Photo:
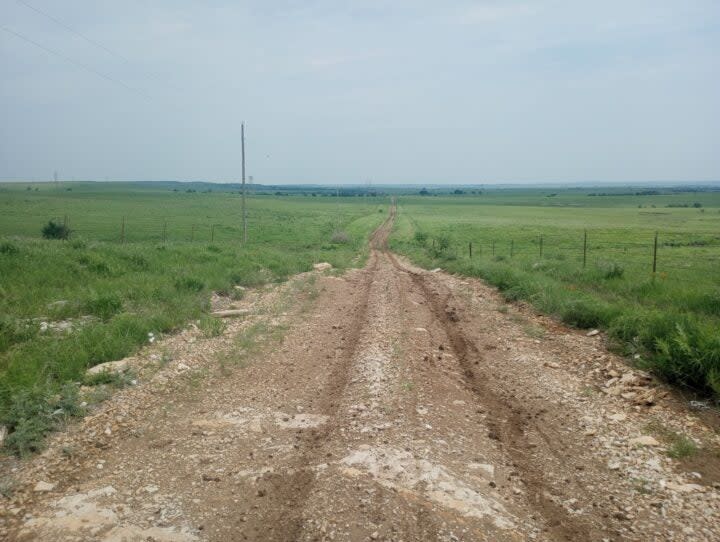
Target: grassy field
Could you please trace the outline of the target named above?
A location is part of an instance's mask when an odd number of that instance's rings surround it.
[[[179,329],[190,320],[199,320],[202,327],[215,325],[208,315],[210,293],[216,291],[235,296],[242,294],[234,285],[253,286],[311,269],[313,262],[328,261],[338,268],[361,264],[369,234],[385,217],[386,202],[380,198],[253,197],[249,203],[249,243],[241,245],[240,202],[239,194],[185,192],[117,184],[74,183],[58,187],[51,185],[0,185],[0,423],[9,427],[8,448],[21,455],[41,447],[42,436],[66,416],[80,414],[76,392],[88,366],[128,356],[153,337]],[[49,220],[67,221],[73,232],[69,241],[41,239],[40,231]],[[123,217],[125,242],[121,242]]]
[[[452,272],[481,277],[498,287],[508,299],[525,299],[541,310],[579,328],[605,327],[621,348],[639,364],[667,380],[720,397],[720,192],[666,194],[591,196],[589,190],[495,191],[474,195],[400,198],[399,218],[391,242],[392,248],[426,267],[441,267]],[[657,272],[653,274],[654,233],[658,233]],[[472,242],[473,258],[469,253]]]

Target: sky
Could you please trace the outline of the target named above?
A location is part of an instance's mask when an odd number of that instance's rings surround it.
[[[474,183],[708,181],[720,179],[720,5],[717,0],[603,0],[466,1],[386,0],[252,0],[248,1],[130,0],[1,0],[0,5],[0,180],[52,180],[54,170],[64,180],[204,180],[234,183],[241,178],[240,125],[246,123],[247,172],[257,183],[414,183],[451,184]]]

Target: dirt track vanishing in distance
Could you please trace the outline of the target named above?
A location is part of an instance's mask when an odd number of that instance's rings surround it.
[[[693,414],[662,398],[651,408],[601,390],[614,377],[638,388],[651,385],[604,349],[599,336],[587,337],[517,308],[507,308],[493,290],[476,281],[420,270],[387,251],[386,242],[396,210],[393,205],[388,220],[373,234],[368,265],[339,277],[308,275],[286,285],[247,296],[248,320],[233,323],[222,338],[201,339],[191,331],[166,341],[174,360],[105,403],[96,414],[54,438],[46,454],[18,467],[14,475],[26,486],[4,512],[5,534],[12,540],[404,540],[712,540],[720,537],[720,494],[713,469],[693,474],[665,455],[662,439],[650,439],[649,425],[683,431],[700,442],[717,445],[717,436]],[[258,349],[238,348],[236,338],[260,323],[264,333],[283,333],[283,338]],[[31,491],[38,480],[54,485],[50,491]]]

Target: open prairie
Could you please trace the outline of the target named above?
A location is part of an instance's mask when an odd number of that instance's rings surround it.
[[[72,192],[45,193],[14,186],[0,193],[2,217],[2,422],[9,430],[0,464],[0,535],[11,540],[422,540],[614,540],[716,540],[720,533],[720,423],[714,401],[717,355],[717,194],[679,194],[656,199],[571,193],[552,196],[527,191],[429,196],[402,194],[385,197],[254,196],[249,203],[249,243],[242,244],[237,193],[185,192],[138,186],[74,185]],[[40,239],[40,229],[51,219],[66,222],[75,230],[68,240]],[[659,232],[656,275],[651,270],[655,230]]]

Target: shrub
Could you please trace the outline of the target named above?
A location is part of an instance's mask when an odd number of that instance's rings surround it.
[[[10,242],[4,242],[0,244],[0,254],[13,255],[19,253],[19,248],[14,244]]]
[[[420,231],[416,231],[414,235],[414,241],[419,245],[425,246],[423,245],[425,245],[428,238],[428,234],[425,232]]]
[[[57,223],[51,219],[42,229],[42,234],[43,238],[48,239],[55,239],[68,240],[71,234],[71,231],[66,225]]]
[[[12,397],[10,407],[1,420],[9,428],[9,434],[5,443],[5,448],[19,457],[25,457],[42,449],[44,437],[48,433],[59,426],[65,419],[82,414],[83,410],[79,405],[78,390],[76,385],[70,383],[63,386],[58,394],[50,395],[47,391],[25,390],[18,392]]]
[[[337,230],[333,233],[330,239],[331,243],[338,244],[346,244],[350,242],[350,237],[346,232]]]

